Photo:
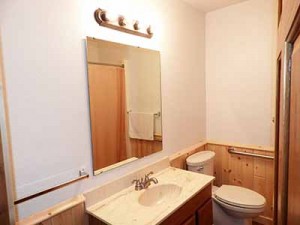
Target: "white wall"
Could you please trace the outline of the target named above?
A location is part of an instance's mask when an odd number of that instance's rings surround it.
[[[1,33],[3,42],[4,65],[7,84],[12,143],[15,165],[18,197],[24,196],[77,176],[80,167],[85,167],[92,175],[92,167],[87,84],[84,38],[88,36],[154,49],[161,51],[162,65],[162,91],[164,151],[104,174],[76,184],[21,205],[19,209],[21,218],[69,198],[90,188],[116,178],[133,169],[205,139],[205,112],[204,41],[205,24],[203,15],[179,0],[135,0],[119,1],[91,0],[87,1],[71,0],[55,0],[51,1],[41,0],[2,0],[0,4],[1,12]],[[99,27],[94,20],[93,11],[99,7],[140,19],[149,20],[153,26],[154,37],[150,40]]]
[[[276,5],[274,0],[251,0],[238,4],[206,14],[206,80],[207,102],[207,138],[210,140],[228,143],[235,143],[253,145],[272,146],[272,112],[273,114],[272,103],[272,78],[274,70],[274,58],[275,48],[276,26],[274,5]]]

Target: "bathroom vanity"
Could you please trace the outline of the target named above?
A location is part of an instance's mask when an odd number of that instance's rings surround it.
[[[136,224],[140,225],[144,224],[187,225],[210,225],[213,223],[212,215],[211,184],[215,177],[195,173],[175,168],[169,166],[155,172],[152,176],[158,180],[158,184],[152,184],[146,189],[136,191],[134,185],[131,185],[130,179],[140,177],[142,173],[146,174],[151,167],[137,173],[126,176],[119,181],[116,181],[85,194],[86,198],[86,211],[89,215],[90,225],[115,224],[128,224],[132,225]],[[122,188],[118,185],[124,185],[129,181],[127,187]],[[113,193],[113,189],[117,190]]]
[[[170,224],[187,225],[212,225],[213,223],[212,205],[211,192],[211,185],[209,185],[206,187],[195,196],[187,202],[161,223],[162,224],[166,225]]]

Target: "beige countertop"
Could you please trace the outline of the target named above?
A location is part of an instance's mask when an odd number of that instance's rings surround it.
[[[139,203],[139,197],[147,190],[135,191],[134,185],[133,185],[118,192],[105,199],[87,207],[87,213],[108,224],[117,225],[148,225],[157,224],[161,222],[169,216],[189,200],[213,181],[215,177],[195,173],[171,167],[168,167],[152,176],[157,178],[159,182],[158,184],[152,184],[148,189],[154,188],[158,185],[169,184],[173,184],[178,185],[181,189],[180,195],[174,199],[162,202],[154,206],[144,206]]]

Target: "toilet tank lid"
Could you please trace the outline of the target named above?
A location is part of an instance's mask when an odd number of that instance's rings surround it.
[[[214,158],[215,154],[213,151],[210,151],[206,150],[194,154],[190,156],[186,159],[187,165],[192,166],[199,166],[204,164],[208,162]]]

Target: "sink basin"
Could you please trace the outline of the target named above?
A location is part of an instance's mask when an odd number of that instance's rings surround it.
[[[139,198],[139,203],[144,206],[149,206],[147,207],[155,206],[164,202],[169,202],[175,200],[180,194],[182,190],[183,189],[179,186],[174,184],[164,184],[160,185],[152,186],[144,191]]]

